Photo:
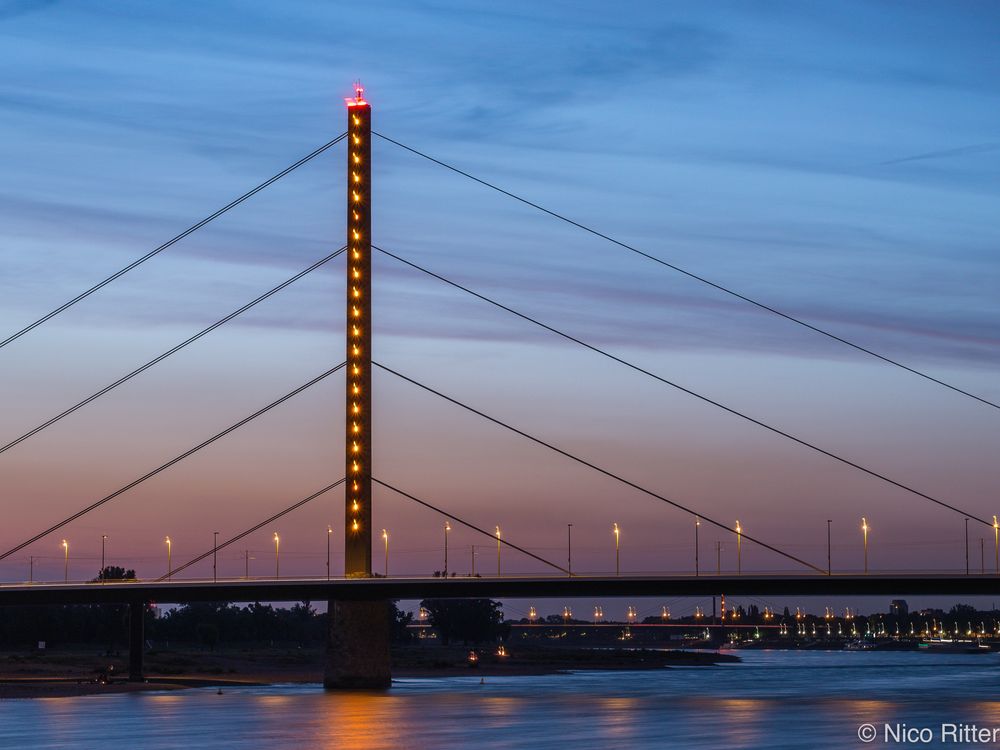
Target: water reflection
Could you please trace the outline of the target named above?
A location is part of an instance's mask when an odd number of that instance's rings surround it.
[[[530,746],[534,750],[629,747],[774,748],[838,748],[854,746],[859,723],[906,722],[914,726],[930,726],[945,721],[1000,727],[1000,660],[997,656],[939,659],[922,654],[828,653],[747,653],[744,665],[642,672],[581,672],[576,674],[517,678],[460,678],[397,681],[388,693],[324,693],[319,686],[290,685],[226,690],[221,696],[213,689],[48,700],[0,702],[0,748],[136,747],[138,737],[144,750],[204,747],[233,748],[371,750],[402,748],[509,748]]]
[[[764,718],[774,702],[755,698],[725,698],[715,702],[718,708],[717,715],[718,738],[726,747],[755,747],[763,744]]]

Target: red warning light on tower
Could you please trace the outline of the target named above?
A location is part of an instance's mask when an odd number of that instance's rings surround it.
[[[348,108],[363,106],[367,106],[367,103],[364,97],[364,89],[359,80],[354,85],[355,96],[345,98],[345,102]]]

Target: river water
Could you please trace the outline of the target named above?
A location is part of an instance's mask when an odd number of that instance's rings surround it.
[[[210,689],[0,702],[0,748],[141,748],[145,750],[211,748],[381,749],[494,748],[832,748],[865,747],[858,739],[858,725],[873,723],[879,735],[869,746],[884,747],[884,724],[931,729],[935,739],[918,747],[941,746],[941,723],[1000,727],[1000,655],[952,655],[919,653],[743,651],[743,664],[637,672],[579,672],[567,675],[481,678],[400,679],[385,693],[331,694],[312,684],[228,689],[221,695]],[[948,747],[983,747],[991,744],[944,744]]]

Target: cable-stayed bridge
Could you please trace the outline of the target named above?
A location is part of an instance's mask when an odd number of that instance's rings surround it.
[[[40,544],[52,545],[71,524],[128,493],[329,378],[344,377],[345,412],[343,470],[332,471],[328,483],[263,519],[245,519],[246,529],[175,565],[167,538],[167,565],[160,576],[132,581],[73,582],[69,575],[69,542],[63,538],[66,571],[62,581],[38,581],[31,570],[26,580],[0,583],[0,604],[128,602],[132,607],[133,676],[141,675],[142,609],[148,601],[271,600],[328,599],[331,603],[331,647],[327,681],[330,686],[384,685],[388,679],[388,628],[386,600],[434,597],[672,596],[713,594],[722,591],[733,594],[996,594],[1000,577],[1000,527],[997,518],[921,488],[872,464],[852,459],[704,392],[699,392],[579,334],[575,334],[424,265],[397,249],[372,243],[372,159],[374,143],[398,149],[654,264],[738,301],[750,309],[767,313],[899,372],[901,377],[919,378],[988,410],[1000,409],[996,402],[826,329],[547,208],[371,128],[371,108],[359,87],[347,104],[347,130],[247,192],[28,325],[0,340],[0,358],[4,349],[184,239],[330,149],[345,143],[347,163],[346,242],[263,294],[19,435],[0,437],[0,457],[145,372],[313,272],[343,257],[346,282],[345,356],[294,389],[116,489],[40,529],[26,529],[20,542],[0,551],[0,560],[27,555]],[[797,545],[766,538],[720,518],[689,501],[630,477],[614,466],[587,457],[406,372],[399,364],[372,358],[372,258],[375,253],[594,356],[778,438],[951,515],[988,529],[994,558],[987,573],[985,561],[973,571],[966,546],[966,571],[885,572],[868,569],[868,519],[859,519],[864,537],[864,568],[862,572],[838,573],[831,564],[830,544],[804,555]],[[375,372],[434,399],[444,408],[465,413],[533,447],[689,516],[695,549],[690,571],[622,576],[617,560],[618,528],[615,524],[616,569],[593,574],[573,569],[570,536],[565,560],[543,555],[494,528],[477,525],[464,510],[412,492],[373,470],[378,444],[373,429]],[[328,551],[325,576],[294,579],[280,574],[281,538],[274,532],[274,577],[192,579],[189,571],[222,551],[334,491],[344,494],[344,576],[332,576]],[[444,576],[390,575],[388,532],[373,527],[373,490],[379,488],[440,516],[444,530]],[[448,561],[448,533],[454,524],[484,537],[484,549],[496,549],[496,568],[488,565],[476,575],[456,577]],[[709,565],[699,545],[702,525],[730,535],[737,550],[736,573]],[[767,575],[742,571],[742,545],[759,547],[791,569]],[[528,576],[504,575],[503,554],[527,556],[542,572]]]

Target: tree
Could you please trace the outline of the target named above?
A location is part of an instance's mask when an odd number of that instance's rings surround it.
[[[956,604],[950,609],[949,616],[953,619],[973,619],[977,616],[977,612],[974,606],[966,604]]]
[[[196,626],[196,633],[199,639],[213,651],[219,640],[219,629],[214,623],[202,622]]]
[[[453,640],[461,640],[464,644],[498,640],[506,636],[510,626],[504,624],[501,603],[487,599],[466,599],[462,600],[440,599],[428,599],[421,602],[420,606],[428,610],[430,623],[438,632],[444,645],[448,645]]]
[[[394,642],[410,642],[414,636],[408,626],[412,624],[413,618],[413,613],[408,611],[402,611],[397,607],[395,602],[392,602],[392,612],[391,637]]]
[[[98,581],[123,580],[136,580],[136,574],[134,569],[128,569],[118,566],[106,566],[93,581],[98,582]]]

